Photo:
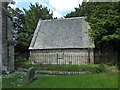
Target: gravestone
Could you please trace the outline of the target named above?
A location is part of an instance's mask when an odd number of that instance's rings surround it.
[[[28,69],[27,76],[27,83],[28,83],[35,79],[35,71],[34,67],[32,67]]]

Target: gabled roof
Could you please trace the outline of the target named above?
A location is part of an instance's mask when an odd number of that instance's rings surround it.
[[[87,22],[85,21],[83,17],[77,17],[75,18],[60,19],[46,20],[39,20],[38,24],[33,37],[32,40],[32,41],[29,48],[30,50],[33,49],[52,49],[69,48],[87,48],[91,47],[89,38],[88,33],[89,26]]]

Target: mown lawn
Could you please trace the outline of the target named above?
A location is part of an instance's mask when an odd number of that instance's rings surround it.
[[[8,75],[2,75],[2,87],[5,88],[118,88],[118,72],[117,74],[118,68],[117,70],[116,66],[112,66],[104,65],[106,66],[101,68],[101,65],[97,64],[91,65],[59,65],[31,65],[31,63],[25,62],[24,62],[25,64],[21,64],[20,63],[20,68],[15,71],[15,72]],[[79,75],[71,75],[73,76],[65,75],[60,75],[62,76],[54,75],[46,75],[36,74],[36,80],[35,80],[30,83],[26,83],[26,72],[24,72],[23,68],[26,69],[32,66],[35,67],[36,70],[39,70],[41,68],[46,70],[67,71],[88,71],[92,72],[91,74]],[[104,70],[107,72],[99,72],[97,71],[101,69],[102,70]],[[21,65],[23,66],[22,68]]]
[[[32,64],[31,60],[23,60],[25,61],[17,62],[16,64],[16,68],[22,68],[27,69],[31,67],[33,67],[37,70],[41,70],[56,71],[79,71],[80,72],[85,71],[89,71],[93,73],[94,73],[98,71],[99,73],[98,69],[102,69],[104,72],[104,70],[107,71],[113,70],[117,70],[116,66],[112,65],[102,64],[81,64],[79,65],[65,64],[60,65],[56,64]]]
[[[101,73],[89,74],[83,75],[67,76],[38,76],[36,80],[35,80],[30,83],[24,85],[20,88],[118,88],[118,73],[112,72],[110,73]]]

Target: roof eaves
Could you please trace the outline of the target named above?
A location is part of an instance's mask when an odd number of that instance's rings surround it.
[[[35,31],[30,45],[29,50],[32,49],[33,49],[34,45],[38,35],[42,21],[43,20],[39,20],[38,25],[37,23],[37,27]]]

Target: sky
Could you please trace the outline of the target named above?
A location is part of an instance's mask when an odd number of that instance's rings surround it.
[[[52,10],[53,12],[53,17],[61,18],[62,17],[66,15],[66,14],[71,12],[72,10],[73,12],[75,7],[79,7],[79,4],[83,4],[82,3],[83,0],[13,0],[15,1],[15,5],[9,5],[13,8],[16,8],[17,7],[21,9],[22,10],[24,9],[22,8],[29,9],[30,3],[35,4],[35,2],[37,2],[43,6],[48,7],[48,9]]]

